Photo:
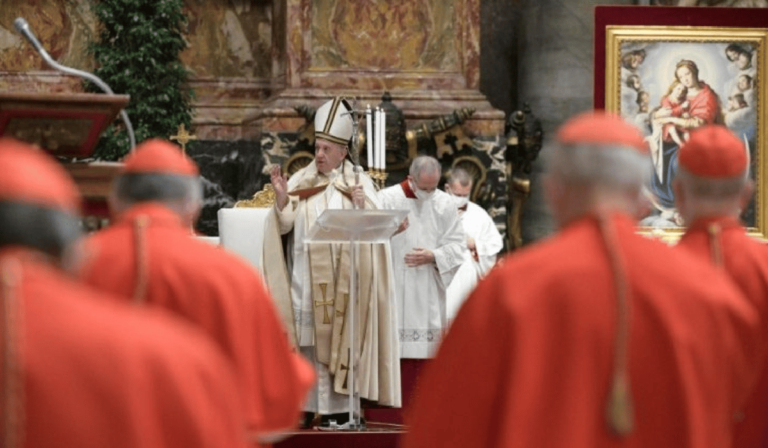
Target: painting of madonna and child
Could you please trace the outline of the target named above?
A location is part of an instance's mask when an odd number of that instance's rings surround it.
[[[629,42],[621,44],[620,73],[620,107],[622,116],[639,127],[644,134],[651,150],[652,172],[651,183],[646,193],[652,205],[652,212],[640,221],[640,225],[658,228],[682,227],[684,224],[675,209],[672,182],[677,170],[677,156],[679,148],[689,137],[690,131],[707,124],[716,123],[725,125],[744,141],[749,149],[753,162],[756,153],[758,96],[757,53],[754,44],[742,42]],[[754,204],[741,216],[748,228],[754,226]]]

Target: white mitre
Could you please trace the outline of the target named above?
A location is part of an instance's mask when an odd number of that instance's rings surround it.
[[[337,97],[321,105],[316,112],[314,120],[315,137],[346,146],[348,144],[353,132],[353,122],[351,114],[351,108],[345,99]]]

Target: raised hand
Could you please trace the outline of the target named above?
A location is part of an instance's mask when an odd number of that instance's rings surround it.
[[[281,172],[281,167],[278,165],[273,165],[270,170],[271,181],[276,195],[276,203],[280,211],[288,204],[288,198],[287,175],[283,175]]]

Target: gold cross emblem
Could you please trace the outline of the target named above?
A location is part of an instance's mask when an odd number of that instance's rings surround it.
[[[335,316],[338,317],[342,317],[344,316],[344,312],[340,310],[336,309],[335,312]],[[345,307],[346,309],[346,304],[348,304],[349,300],[349,295],[350,294],[346,293],[344,295],[344,301]]]
[[[334,299],[326,299],[327,284],[320,284],[321,291],[322,295],[322,300],[315,300],[314,302],[316,308],[324,305],[324,315],[323,324],[330,324],[330,317],[329,313],[328,306],[332,306],[334,303]]]
[[[182,147],[182,151],[186,154],[186,144],[193,140],[197,140],[197,136],[191,134],[185,129],[185,125],[183,123],[178,127],[177,134],[169,138],[178,142]]]
[[[342,386],[343,390],[348,388],[349,370],[349,366],[344,364],[343,361],[340,365],[339,370],[342,372],[347,371],[347,373],[345,376],[344,381]],[[347,348],[347,356],[349,357],[349,361],[352,362],[351,357],[351,350]]]
[[[348,378],[349,376],[348,371],[344,379],[342,386],[343,390],[348,388]],[[348,366],[347,366],[342,363],[341,364],[339,368],[339,369],[342,373],[349,370]]]

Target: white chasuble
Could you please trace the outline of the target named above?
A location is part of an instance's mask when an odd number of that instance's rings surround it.
[[[318,172],[314,161],[291,177],[288,182],[289,202],[281,212],[275,208],[280,234],[288,234],[288,270],[290,274],[290,289],[297,343],[305,355],[314,361],[318,374],[318,385],[309,397],[306,410],[325,414],[347,412],[349,353],[349,327],[346,312],[350,295],[350,271],[349,244],[306,243],[307,235],[317,218],[327,209],[353,209],[350,195],[354,182],[353,165],[347,161],[338,169],[326,175]],[[360,244],[357,269],[358,279],[357,309],[359,314],[356,348],[360,360],[357,374],[360,397],[398,408],[401,404],[400,375],[398,359],[398,345],[392,271],[388,243]],[[366,195],[366,208],[379,208],[373,183],[367,175],[361,173],[359,178]]]
[[[459,211],[460,219],[467,238],[473,238],[475,243],[475,251],[472,251],[461,266],[447,290],[447,315],[449,322],[452,321],[461,306],[480,280],[495,264],[497,255],[503,247],[503,240],[492,218],[483,208],[472,202],[467,202],[465,211]]]
[[[464,232],[453,200],[447,193],[437,190],[426,200],[411,198],[410,189],[405,182],[379,191],[379,199],[383,208],[409,210],[408,227],[405,231],[392,237],[392,257],[395,273],[395,294],[397,303],[401,358],[428,358],[433,356],[447,325],[446,304],[446,290],[467,255]],[[435,259],[433,264],[409,267],[404,263],[404,256],[416,248],[428,249],[433,252]]]

